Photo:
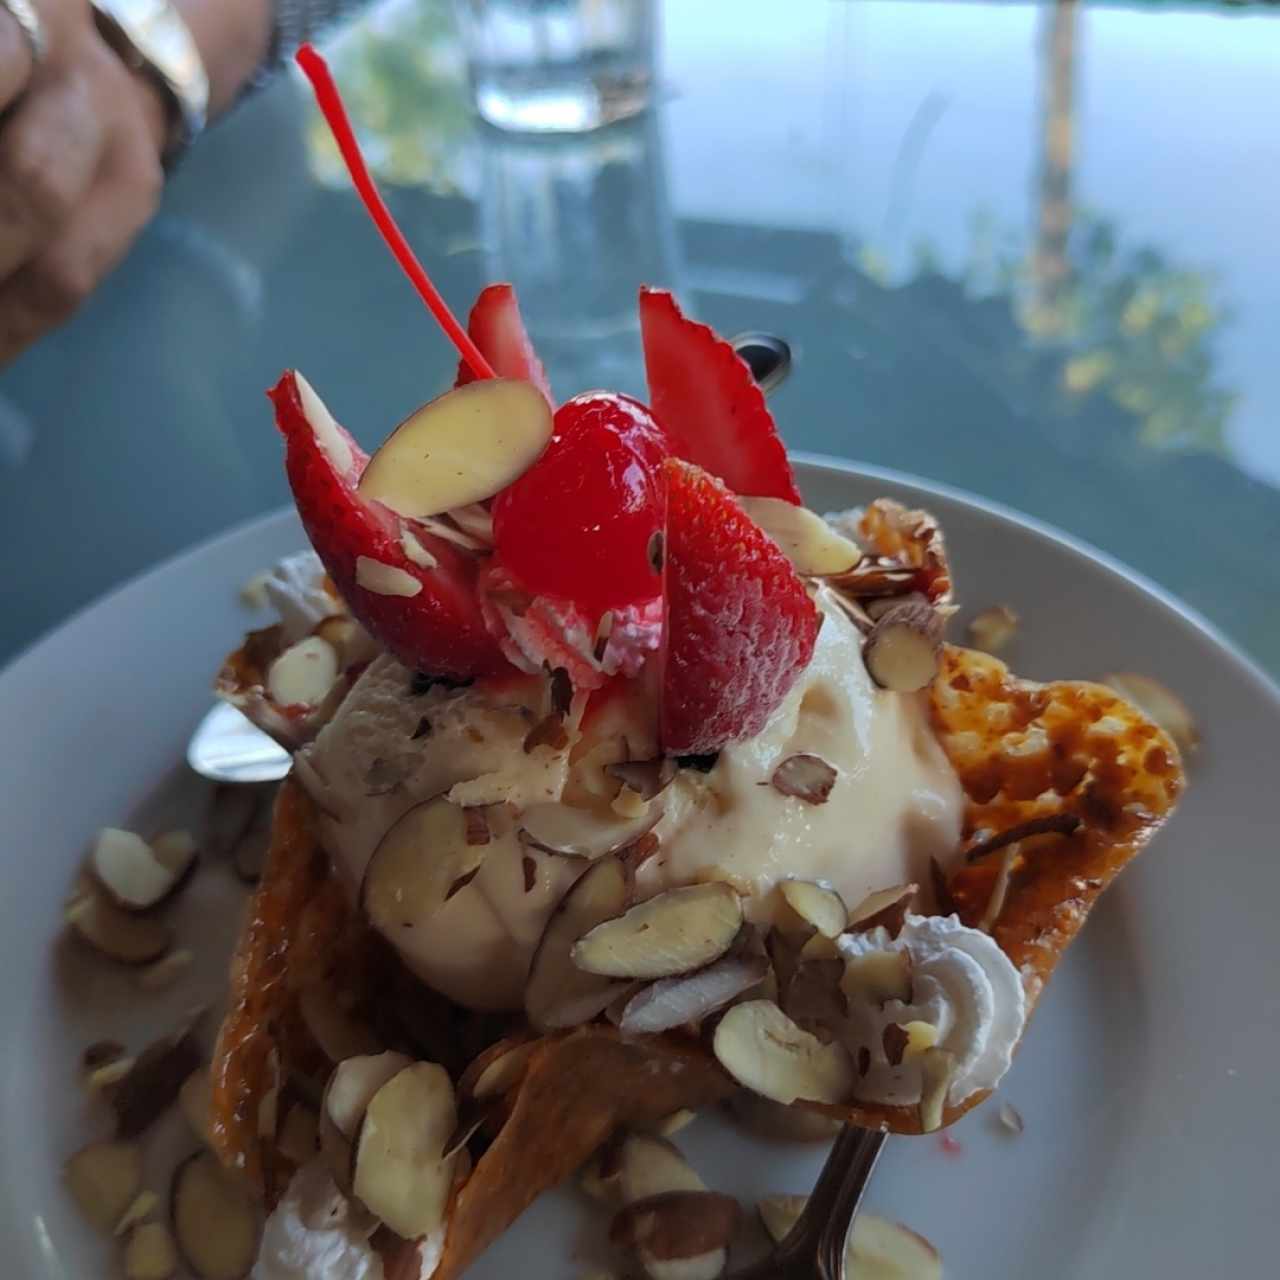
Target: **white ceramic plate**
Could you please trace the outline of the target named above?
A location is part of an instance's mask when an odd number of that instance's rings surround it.
[[[1117,668],[1151,673],[1185,696],[1205,734],[1186,798],[1171,827],[1108,895],[1055,978],[1000,1095],[1026,1118],[1022,1137],[1001,1129],[992,1103],[941,1137],[892,1140],[871,1189],[868,1204],[916,1228],[940,1247],[950,1278],[1274,1275],[1280,1045],[1280,857],[1276,847],[1280,693],[1203,622],[1105,558],[1010,513],[897,476],[811,460],[799,468],[809,502],[819,510],[856,505],[884,492],[933,509],[944,522],[965,606],[1010,602],[1025,619],[1010,659],[1031,678],[1092,677]],[[155,829],[171,821],[197,823],[204,792],[179,764],[221,656],[256,619],[238,600],[238,588],[254,571],[304,544],[294,515],[284,512],[231,533],[151,572],[72,619],[0,675],[0,802],[5,873],[0,918],[0,1274],[20,1280],[114,1276],[111,1252],[82,1226],[58,1184],[62,1158],[107,1126],[77,1088],[79,1051],[105,1035],[140,1047],[196,1001],[217,998],[242,896],[225,867],[203,870],[179,906],[176,926],[200,961],[190,980],[161,996],[141,993],[129,975],[107,971],[57,939],[62,895],[93,831],[106,822]],[[472,1271],[477,1280],[570,1280],[590,1254],[599,1227],[574,1191],[546,1197]],[[815,1149],[752,1141],[706,1117],[679,1139],[709,1184],[750,1202],[767,1191],[807,1191],[821,1158]],[[191,1143],[171,1116],[152,1145],[153,1186]]]

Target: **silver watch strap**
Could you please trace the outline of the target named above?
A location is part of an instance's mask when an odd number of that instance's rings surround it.
[[[303,43],[316,37],[322,29],[344,15],[362,7],[366,0],[275,0],[273,35],[268,54],[254,80],[259,83],[268,76],[283,62],[289,59]]]
[[[169,166],[206,127],[209,98],[209,79],[198,48],[188,26],[170,0],[91,0],[95,21],[104,40],[132,70],[152,81],[169,109],[170,127],[163,156]]]

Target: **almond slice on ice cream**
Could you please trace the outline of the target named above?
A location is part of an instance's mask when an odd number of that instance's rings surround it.
[[[569,954],[577,941],[600,922],[619,916],[626,909],[631,887],[628,871],[618,856],[608,855],[590,864],[552,913],[532,957],[525,995],[525,1010],[532,1026],[539,1031],[577,1025],[598,1015],[620,991],[620,983],[580,969]]]
[[[321,1149],[335,1181],[344,1194],[349,1193],[355,1137],[369,1102],[382,1086],[413,1062],[401,1053],[387,1051],[379,1054],[353,1056],[338,1064],[329,1078],[322,1098],[318,1124]]]
[[[826,938],[833,939],[843,932],[848,922],[848,913],[843,900],[833,888],[815,882],[797,879],[786,879],[779,884],[779,891],[787,903],[797,914]]]
[[[789,1104],[799,1099],[835,1104],[844,1101],[852,1091],[855,1077],[847,1052],[839,1042],[826,1044],[798,1026],[771,1001],[757,1000],[735,1005],[720,1019],[714,1035],[713,1050],[721,1065],[742,1085],[774,1101]]]
[[[786,796],[796,798],[805,803],[816,806],[826,803],[837,780],[837,770],[826,761],[811,753],[797,753],[786,758],[775,769],[770,780],[774,789]]]
[[[871,892],[849,912],[847,929],[852,932],[862,932],[882,925],[895,937],[901,929],[906,913],[918,890],[917,884],[906,884]]]
[[[90,1144],[71,1156],[64,1167],[64,1179],[70,1192],[87,1221],[103,1233],[111,1233],[136,1197],[142,1181],[142,1152],[137,1143],[130,1141],[107,1141]]]
[[[906,1227],[875,1214],[863,1211],[855,1219],[845,1253],[845,1272],[850,1277],[873,1277],[877,1280],[942,1280],[942,1264],[938,1252],[929,1242]],[[757,1205],[757,1213],[770,1238],[776,1245],[786,1238],[804,1210],[808,1198],[800,1195],[774,1195],[763,1198]]]
[[[444,904],[460,882],[478,870],[492,845],[469,842],[467,811],[440,796],[411,808],[384,834],[367,867],[361,890],[361,903],[372,925],[393,943],[398,943],[406,929],[422,928]]]
[[[967,629],[969,639],[973,647],[992,655],[998,654],[1008,647],[1016,634],[1020,621],[1016,612],[1006,605],[997,605],[981,611],[970,620]]]
[[[662,809],[648,804],[642,813],[634,817],[609,814],[557,803],[529,806],[520,819],[522,838],[534,846],[547,852],[576,857],[596,858],[615,853],[631,844],[652,829],[662,817]]]
[[[455,1157],[444,1158],[442,1152],[457,1123],[454,1089],[445,1070],[437,1064],[420,1062],[402,1069],[370,1098],[357,1138],[353,1185],[354,1194],[378,1219],[407,1240],[435,1233],[443,1224],[454,1171]]]
[[[932,1132],[942,1128],[948,1091],[956,1065],[955,1056],[950,1051],[937,1047],[926,1048],[918,1057],[922,1078],[922,1094],[919,1110],[922,1132]]]
[[[942,622],[936,611],[924,600],[908,599],[885,611],[875,622],[863,645],[863,656],[867,671],[881,688],[903,693],[916,692],[926,687],[936,675],[942,636]]]
[[[325,700],[338,676],[340,665],[338,652],[327,640],[318,635],[311,635],[288,647],[271,663],[266,676],[267,695],[279,706],[317,706]]]
[[[881,950],[848,957],[841,983],[842,990],[850,1000],[869,1002],[881,1007],[891,1000],[910,1002],[912,993],[912,970],[910,954],[904,950]]]
[[[202,1280],[240,1280],[250,1272],[257,1255],[259,1231],[256,1209],[245,1188],[232,1173],[223,1168],[211,1152],[201,1151],[183,1162],[175,1171],[171,1188],[171,1217],[178,1248],[190,1269]]]
[[[148,911],[169,896],[178,883],[179,873],[157,858],[150,845],[134,832],[108,827],[99,831],[90,856],[90,866],[95,878],[116,905],[128,911]]]
[[[850,571],[862,560],[862,551],[858,545],[840,533],[813,511],[785,500],[765,497],[742,497],[737,500],[749,516],[780,548],[800,574],[808,576],[839,575]]]
[[[368,461],[356,487],[363,498],[377,500],[405,518],[436,516],[492,497],[522,475],[540,455],[552,435],[551,411],[543,395],[527,381],[495,378],[477,381],[448,392],[418,409],[399,425]]]
[[[652,979],[687,973],[710,963],[728,951],[742,925],[742,899],[734,888],[721,880],[668,890],[633,907],[623,915],[597,925],[573,946],[573,963],[587,972],[620,978]]]
[[[736,1200],[712,1191],[672,1191],[625,1206],[614,1218],[609,1232],[611,1243],[635,1253],[651,1280],[715,1280],[723,1271],[739,1211]]]
[[[624,1035],[657,1033],[682,1025],[699,1022],[763,980],[768,969],[768,961],[764,956],[731,952],[702,969],[653,982],[631,996],[623,1007],[617,1024]]]

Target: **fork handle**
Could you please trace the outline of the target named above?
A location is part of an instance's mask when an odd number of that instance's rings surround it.
[[[819,1274],[824,1280],[845,1280],[845,1250],[850,1230],[872,1172],[881,1153],[887,1135],[881,1131],[870,1131],[846,1124],[840,1132],[807,1204],[805,1214],[812,1222],[821,1224],[817,1258]]]

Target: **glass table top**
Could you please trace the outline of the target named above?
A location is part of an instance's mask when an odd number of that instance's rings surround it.
[[[1280,382],[1274,335],[1280,308],[1280,139],[1268,108],[1280,46],[1280,12],[1234,7],[1037,6],[793,0],[709,0],[661,7],[658,105],[644,117],[595,134],[549,140],[503,135],[474,123],[448,4],[395,0],[371,7],[329,40],[335,67],[394,211],[456,310],[490,279],[515,281],[530,330],[561,397],[592,386],[643,390],[634,292],[641,281],[668,286],[723,333],[765,329],[792,343],[796,368],[772,401],[788,445],[905,470],[1004,502],[1069,531],[1136,567],[1207,615],[1274,674],[1280,674]],[[262,393],[286,366],[298,365],[366,446],[450,382],[455,359],[366,222],[301,80],[288,73],[209,134],[172,181],[160,215],[83,314],[0,375],[0,530],[5,568],[0,663],[102,591],[168,555],[287,500],[279,443]]]

